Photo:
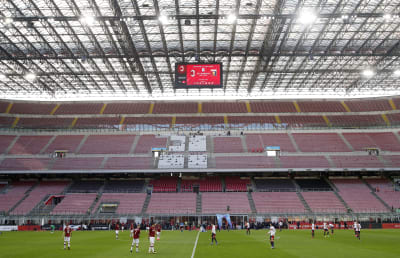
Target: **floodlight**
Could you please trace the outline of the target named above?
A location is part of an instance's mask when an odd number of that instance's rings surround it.
[[[0,80],[5,80],[7,78],[6,75],[5,75],[1,73],[0,74]]]
[[[392,15],[390,14],[384,14],[383,17],[385,21],[390,21],[392,19]]]
[[[309,10],[303,10],[299,13],[298,20],[299,22],[303,24],[312,24],[317,19],[317,15],[313,11]]]
[[[400,70],[396,70],[393,72],[394,76],[399,77],[400,77]]]
[[[89,15],[84,15],[86,16],[82,16],[80,19],[80,22],[85,25],[90,26],[92,26],[94,24],[95,20],[95,18],[93,16]]]
[[[12,22],[13,24],[13,19],[9,17],[5,17],[7,18],[4,18],[4,23],[7,25],[11,24]]]
[[[158,19],[161,24],[166,24],[168,21],[168,17],[166,15],[162,14],[160,14],[160,17],[159,15]]]
[[[366,69],[361,73],[366,77],[371,77],[375,75],[375,72],[371,69]]]
[[[233,23],[236,21],[237,17],[234,13],[232,13],[228,15],[227,18],[228,23],[232,24]]]
[[[29,81],[34,81],[36,78],[36,74],[31,72],[26,74],[25,75],[25,79]]]

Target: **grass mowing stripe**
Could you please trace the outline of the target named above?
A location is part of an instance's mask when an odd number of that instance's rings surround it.
[[[195,243],[192,254],[191,258],[194,258],[195,251],[197,246],[198,238],[199,240],[200,231],[201,230],[199,230],[197,235]]]

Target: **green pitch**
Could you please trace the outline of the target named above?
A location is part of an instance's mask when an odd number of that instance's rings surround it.
[[[383,257],[387,258],[399,256],[398,246],[400,238],[400,230],[362,230],[361,235],[361,242],[354,237],[352,230],[336,230],[334,235],[325,239],[321,230],[316,231],[315,239],[311,239],[310,230],[287,231],[277,232],[276,249],[271,250],[267,239],[266,230],[253,230],[250,236],[245,235],[245,231],[222,231],[217,233],[218,245],[210,246],[210,232],[200,234],[194,256],[196,258],[224,257],[228,258],[237,257],[244,258],[249,257],[254,258],[271,256],[276,257],[322,257],[326,258],[333,257]],[[49,232],[4,232],[0,236],[0,258],[31,258],[38,257],[42,258],[67,257],[103,258],[122,257],[146,257],[191,258],[198,233],[186,231],[182,233],[178,231],[162,231],[161,241],[156,241],[155,247],[157,254],[147,254],[149,244],[146,231],[141,234],[140,253],[129,254],[131,241],[128,231],[120,232],[120,239],[116,241],[114,231],[73,232],[71,239],[71,250],[63,251],[63,240],[62,233],[58,231],[53,234]]]

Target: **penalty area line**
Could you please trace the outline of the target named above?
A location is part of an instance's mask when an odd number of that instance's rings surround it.
[[[195,243],[191,257],[192,258],[194,258],[195,253],[199,237],[200,233],[200,230],[199,230],[197,235]]]

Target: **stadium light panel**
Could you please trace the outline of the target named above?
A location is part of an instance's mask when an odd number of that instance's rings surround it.
[[[366,69],[362,72],[363,76],[367,77],[371,77],[375,75],[375,72],[371,69]]]
[[[81,23],[88,26],[92,26],[94,24],[95,20],[95,18],[93,16],[89,15],[85,15],[81,17],[80,20]]]
[[[227,17],[227,19],[228,23],[232,24],[236,21],[237,17],[236,15],[232,13],[233,14],[229,14]]]
[[[393,74],[395,75],[393,76],[400,77],[400,70],[395,70]]]
[[[34,81],[36,78],[36,74],[34,73],[28,73],[25,75],[25,79],[29,81]]]
[[[384,14],[383,16],[384,20],[388,22],[389,21],[392,19],[392,15],[390,14]]]
[[[4,23],[7,25],[11,24],[12,22],[13,24],[13,19],[9,17],[5,17],[7,18],[4,18]]]
[[[298,20],[299,22],[306,25],[311,24],[315,22],[317,18],[317,16],[314,11],[308,10],[303,10],[299,12]]]
[[[6,79],[6,75],[5,75],[1,73],[0,76],[0,80],[5,80]]]
[[[162,14],[160,14],[160,17],[159,15],[158,19],[161,24],[167,24],[168,20],[168,17],[166,15]]]

